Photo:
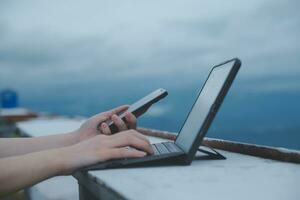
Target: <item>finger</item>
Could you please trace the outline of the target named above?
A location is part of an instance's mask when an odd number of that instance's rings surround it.
[[[111,131],[109,127],[106,123],[102,123],[101,126],[101,132],[106,135],[111,135]]]
[[[119,131],[124,131],[128,129],[125,123],[120,117],[115,114],[113,115],[112,115],[111,119],[117,127]]]
[[[125,118],[129,129],[136,129],[137,125],[137,120],[135,116],[131,113],[130,112],[126,112],[125,114]]]
[[[127,110],[129,107],[129,105],[123,105],[121,106],[120,106],[109,111],[111,114],[111,115],[116,114],[118,114],[122,112]]]
[[[113,159],[126,158],[136,158],[143,157],[147,155],[145,152],[135,149],[131,149],[124,147],[122,148],[115,148],[110,150],[109,155],[109,159]]]
[[[96,115],[93,117],[95,120],[102,121],[108,120],[113,114],[117,114],[127,110],[129,107],[129,105],[123,105],[118,107],[105,112],[100,113]]]
[[[120,106],[111,110],[108,111],[104,113],[105,116],[109,118],[113,117],[112,116],[112,115],[117,114],[119,114],[125,111],[129,108],[129,105],[123,105],[121,106]]]
[[[131,129],[130,131],[132,135],[133,134],[137,137],[138,137],[146,142],[150,145],[151,144],[149,140],[146,136],[135,130]]]
[[[104,112],[97,114],[92,117],[93,122],[98,124],[99,123],[100,123],[109,119],[110,117],[111,116],[106,113],[108,112]],[[101,124],[97,125],[100,126],[100,125]]]
[[[99,123],[105,121],[106,121],[111,118],[111,117],[113,114],[117,114],[121,112],[126,111],[129,107],[129,105],[124,105],[120,106],[109,111],[104,112],[97,114],[92,117],[92,119],[94,122],[95,123]],[[96,127],[99,129],[100,124]]]
[[[123,147],[130,146],[146,152],[150,154],[153,154],[153,151],[152,146],[151,146],[149,141],[147,142],[144,140],[138,137],[134,134],[130,133],[126,133],[122,134],[116,134],[110,142],[111,147]]]
[[[129,129],[131,130],[127,130],[120,133],[122,134],[126,134],[124,135],[129,134],[131,134],[143,140],[149,144],[150,146],[151,144],[147,137],[137,131],[133,129]],[[116,136],[117,137],[118,137],[116,133],[115,135],[113,135],[109,138],[112,140],[114,140]]]

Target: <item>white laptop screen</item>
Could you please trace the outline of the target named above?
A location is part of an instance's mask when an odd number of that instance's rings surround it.
[[[214,68],[211,72],[197,99],[190,112],[184,124],[181,129],[176,141],[176,144],[180,147],[187,153],[191,150],[192,145],[198,134],[201,130],[202,126],[209,114],[212,106],[215,102],[233,66],[233,62],[230,62],[223,65]],[[205,134],[204,132],[199,134]]]

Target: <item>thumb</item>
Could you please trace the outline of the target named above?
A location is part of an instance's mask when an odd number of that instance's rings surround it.
[[[125,111],[129,108],[129,105],[124,105],[117,107],[109,111],[108,110],[108,114],[110,115],[110,117],[114,114],[118,114]]]
[[[102,122],[103,122],[111,118],[112,115],[121,113],[122,112],[126,111],[129,107],[129,105],[123,105],[121,106],[120,106],[105,112],[97,114],[98,115],[93,116],[93,121],[99,124]]]

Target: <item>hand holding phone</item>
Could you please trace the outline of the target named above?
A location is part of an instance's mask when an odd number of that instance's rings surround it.
[[[161,88],[154,91],[136,102],[129,107],[128,110],[120,113],[117,115],[124,121],[126,121],[125,116],[125,112],[130,112],[137,118],[146,112],[151,106],[152,105],[162,99],[168,95],[168,92],[164,89]],[[112,120],[108,120],[104,123],[108,124],[112,134],[119,132],[117,127]],[[98,129],[100,129],[100,123],[98,126]]]

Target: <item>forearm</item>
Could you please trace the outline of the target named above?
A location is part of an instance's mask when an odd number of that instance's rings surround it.
[[[3,157],[15,156],[44,150],[65,147],[71,145],[72,145],[78,142],[78,134],[76,133],[66,133],[64,134],[55,135],[49,136],[44,136],[33,138],[1,138],[0,141],[0,158]]]
[[[32,153],[20,156],[16,156],[5,158],[0,159],[0,197],[7,194],[21,189],[32,185],[53,176],[64,174],[66,169],[65,155],[63,149],[54,149],[50,150]]]
[[[14,156],[0,159],[0,196],[2,196],[37,183],[48,178],[58,175],[64,175],[69,174],[81,168],[112,159],[127,158],[137,158],[142,157],[148,154],[153,154],[153,151],[150,142],[141,134],[133,130],[123,131],[123,134],[116,134],[111,136],[99,135],[73,145],[67,147],[31,153],[19,156]],[[129,146],[133,147],[130,151],[127,147]]]

